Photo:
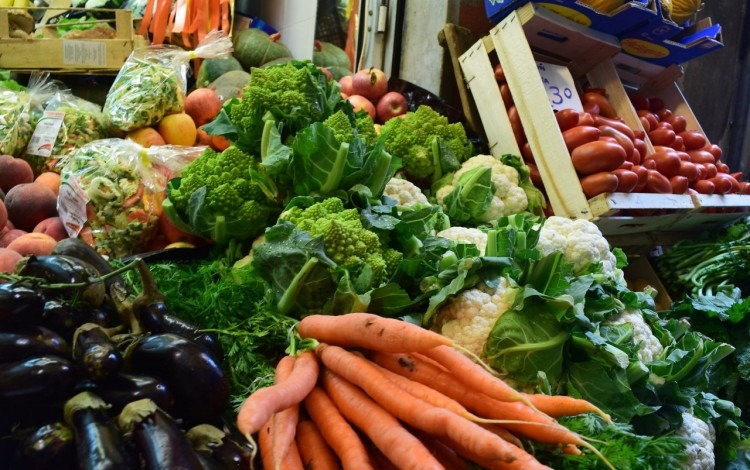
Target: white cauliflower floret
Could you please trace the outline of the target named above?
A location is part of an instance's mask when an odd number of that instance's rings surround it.
[[[683,421],[681,425],[675,432],[678,436],[683,436],[686,440],[686,450],[689,458],[684,468],[688,470],[713,470],[715,466],[714,445],[716,436],[714,427],[710,424],[696,417],[690,412],[684,412],[682,415]]]
[[[602,273],[620,283],[624,283],[624,275],[621,269],[616,267],[617,261],[615,256],[611,251],[609,243],[595,224],[587,220],[581,219],[574,220],[558,216],[550,216],[544,223],[541,229],[537,246],[543,256],[555,252],[563,252],[565,260],[574,264],[574,273],[579,273],[593,263],[601,263]]]
[[[510,283],[506,278],[502,278],[496,289],[491,289],[482,283],[475,287],[461,292],[448,304],[441,308],[437,315],[433,329],[456,342],[478,356],[482,358],[484,345],[497,319],[512,307],[516,290],[512,288]]]
[[[617,325],[628,323],[633,327],[633,342],[639,346],[637,355],[640,360],[645,363],[655,361],[664,349],[658,338],[654,336],[650,327],[646,322],[642,314],[639,310],[631,309],[626,309],[616,316],[608,320],[607,323]]]
[[[386,185],[384,191],[384,195],[396,201],[398,206],[408,207],[420,204],[430,204],[427,198],[422,192],[420,188],[408,180],[394,177],[389,180]]]
[[[515,168],[504,164],[491,155],[477,155],[467,160],[462,164],[460,169],[455,172],[451,183],[440,188],[436,194],[437,202],[442,205],[445,198],[455,187],[463,174],[478,167],[489,167],[491,171],[491,180],[495,187],[494,196],[489,208],[480,219],[481,222],[493,222],[504,216],[515,214],[525,211],[528,206],[528,199],[525,191],[519,186],[520,180],[518,172]]]
[[[477,246],[481,254],[485,253],[487,242],[487,234],[480,229],[456,226],[441,231],[437,233],[437,236],[451,240],[455,242],[472,243]]]

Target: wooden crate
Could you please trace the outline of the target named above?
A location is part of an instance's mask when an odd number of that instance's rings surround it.
[[[488,140],[491,153],[496,156],[506,153],[520,154],[492,69],[493,52],[504,67],[507,82],[554,213],[569,218],[582,218],[604,224],[604,219],[624,209],[645,209],[681,211],[693,210],[695,206],[690,195],[667,195],[616,193],[599,195],[590,200],[584,195],[537,69],[536,60],[548,61],[550,57],[569,67],[574,76],[585,77],[592,86],[604,88],[616,112],[634,129],[642,129],[638,116],[632,106],[611,58],[619,52],[619,45],[614,37],[594,32],[571,21],[528,3],[505,18],[461,57],[460,62],[464,76],[477,106]],[[610,226],[620,234],[624,229],[633,232],[652,230],[669,223],[669,219],[629,217],[616,220]],[[560,47],[561,36],[566,47]]]
[[[44,26],[37,29],[36,38],[12,38],[9,23],[9,14],[14,8],[0,8],[0,68],[20,72],[45,71],[56,73],[101,74],[116,74],[134,49],[148,45],[146,38],[134,33],[132,13],[130,10],[115,9],[94,9],[94,11],[110,12],[114,14],[115,39],[64,39],[58,38],[53,26]],[[49,8],[46,10],[60,13],[75,8]]]

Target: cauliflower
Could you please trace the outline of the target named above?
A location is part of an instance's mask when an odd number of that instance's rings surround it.
[[[683,422],[675,432],[679,436],[686,438],[686,450],[689,456],[688,462],[683,467],[688,470],[713,470],[715,466],[714,446],[716,435],[715,430],[712,425],[696,417],[690,412],[682,412]]]
[[[641,312],[637,310],[627,309],[607,321],[608,324],[617,325],[628,323],[633,327],[633,342],[638,345],[638,357],[643,363],[652,362],[657,359],[664,349],[658,338],[654,336],[650,327],[645,321]]]
[[[487,234],[480,229],[456,226],[448,228],[437,233],[438,237],[446,238],[456,242],[473,243],[479,250],[484,255],[487,243]]]
[[[514,168],[503,163],[491,155],[477,155],[464,162],[459,170],[454,173],[451,183],[439,188],[436,194],[437,202],[443,206],[451,218],[460,222],[489,223],[497,220],[504,216],[515,214],[525,211],[528,206],[528,200],[526,192],[520,186],[520,179],[518,171]],[[484,185],[487,177],[482,175],[482,168],[489,169],[491,185]],[[485,198],[490,204],[476,204]]]
[[[422,204],[430,204],[427,198],[422,192],[420,188],[408,180],[400,178],[391,178],[385,186],[384,195],[396,201],[397,205],[405,207],[409,207]]]
[[[573,272],[577,274],[582,272],[593,263],[600,263],[603,274],[619,283],[624,283],[624,274],[621,269],[617,268],[617,259],[610,249],[609,243],[595,224],[582,218],[574,220],[557,216],[550,216],[544,223],[541,229],[537,246],[543,256],[557,251],[564,253],[564,259],[574,265]]]
[[[500,282],[495,289],[488,288],[483,282],[472,289],[464,290],[459,294],[448,304],[441,308],[436,317],[433,329],[464,347],[476,355],[482,357],[485,343],[497,319],[510,309],[513,303],[516,290],[506,278],[501,278]]]

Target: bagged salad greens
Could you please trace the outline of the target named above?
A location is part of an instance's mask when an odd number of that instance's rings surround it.
[[[177,169],[175,165],[184,165],[203,151],[204,147],[160,146],[145,148],[132,141],[112,138],[93,141],[75,150],[61,160],[61,183],[58,205],[60,216],[70,237],[79,237],[91,244],[103,255],[118,258],[144,252],[157,227],[167,181]]]
[[[106,130],[103,124],[101,107],[96,104],[75,96],[70,90],[59,90],[49,101],[40,120],[36,124],[24,157],[31,165],[36,174],[46,171],[60,171],[56,164],[62,156],[90,142],[106,137]]]
[[[213,32],[206,36],[194,51],[187,51],[172,45],[151,46],[134,50],[124,64],[111,87],[104,104],[104,119],[110,129],[125,132],[156,124],[166,115],[181,112],[183,108],[187,85],[187,75],[190,60],[196,58],[210,58],[231,55],[232,43],[229,38],[218,32]]]
[[[46,103],[61,87],[60,82],[50,79],[48,74],[32,73],[30,77],[28,87],[21,90],[14,88],[0,88],[0,154],[12,155],[18,157],[22,156],[32,135],[35,124],[41,116]]]

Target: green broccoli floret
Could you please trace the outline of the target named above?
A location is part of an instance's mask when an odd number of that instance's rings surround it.
[[[349,114],[342,110],[339,110],[323,121],[323,124],[333,131],[334,135],[339,142],[350,143],[354,140],[355,133],[367,145],[375,141],[378,136],[372,118],[366,113],[361,113],[357,115]]]
[[[255,159],[235,146],[231,146],[220,153],[208,149],[182,170],[181,177],[171,181],[164,209],[172,220],[180,220],[191,232],[211,239],[222,245],[230,239],[243,241],[259,235],[269,223],[271,202],[267,199],[259,186],[250,180],[250,171],[256,164]]]
[[[343,203],[339,198],[331,197],[304,209],[297,207],[292,208],[281,214],[280,219],[294,223],[298,229],[308,232],[314,237],[322,237],[326,255],[338,265],[355,273],[359,272],[368,264],[372,270],[374,285],[381,283],[394,272],[400,260],[400,253],[382,246],[379,235],[363,227],[359,213],[356,209],[345,209]]]
[[[402,158],[404,169],[409,176],[417,180],[423,180],[438,177],[445,173],[456,170],[455,166],[472,156],[473,148],[467,137],[463,125],[459,123],[449,123],[447,118],[427,105],[421,105],[414,111],[408,112],[404,118],[390,119],[382,126],[381,133],[384,139],[386,151],[396,157]],[[440,149],[440,142],[444,143],[446,148],[454,155],[438,155],[446,151]],[[436,146],[436,138],[441,139]]]

